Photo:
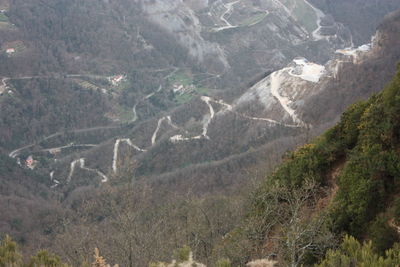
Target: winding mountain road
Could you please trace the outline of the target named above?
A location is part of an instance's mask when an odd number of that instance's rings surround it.
[[[305,3],[311,8],[312,8],[315,13],[317,17],[317,29],[315,29],[312,33],[314,40],[318,41],[321,40],[329,38],[320,34],[320,31],[322,28],[321,22],[325,15],[321,10],[317,8],[313,5],[307,0],[304,0]]]
[[[210,124],[215,115],[215,112],[213,106],[209,103],[213,100],[209,97],[207,96],[203,96],[202,95],[201,100],[206,103],[209,108],[210,114],[206,116],[204,116],[203,121],[203,129],[202,134],[197,136],[191,137],[185,137],[182,135],[176,135],[171,137],[170,140],[171,142],[176,143],[182,141],[187,141],[203,139],[209,139],[209,136],[207,135],[208,131],[209,124]]]
[[[303,124],[303,123],[298,117],[296,114],[296,111],[289,106],[290,105],[292,101],[287,97],[280,95],[279,90],[281,86],[282,80],[283,82],[282,73],[287,71],[287,69],[282,69],[282,70],[275,72],[271,74],[271,94],[278,100],[280,104],[283,108],[289,115],[295,123],[299,124]]]
[[[68,185],[71,181],[77,164],[79,164],[79,167],[84,170],[86,170],[90,172],[93,172],[102,177],[102,183],[108,182],[109,178],[103,173],[99,171],[96,169],[87,168],[85,165],[85,161],[84,157],[79,159],[72,162],[70,168],[70,172],[67,178],[67,183]]]
[[[220,17],[220,20],[227,26],[216,27],[218,28],[213,28],[213,32],[217,32],[225,30],[239,27],[239,25],[233,25],[227,20],[226,16],[233,11],[233,7],[241,0],[238,0],[236,1],[225,4],[225,2],[223,5],[226,10]]]
[[[133,119],[132,117],[131,123],[133,123],[137,121],[139,117],[138,117],[136,108],[140,102],[147,100],[154,96],[156,94],[160,92],[163,88],[164,87],[160,84],[157,90],[147,95],[141,99],[133,106],[132,110],[133,114]],[[165,80],[167,79],[176,73],[179,69],[180,68],[174,67],[173,66],[173,70],[165,76],[164,75],[163,80]],[[160,69],[162,70],[157,70],[160,71],[164,71],[169,69]]]
[[[51,148],[42,149],[41,152],[50,152],[50,153],[54,151],[59,151],[67,148],[76,147],[95,147],[99,145],[93,144],[76,144],[72,143],[64,146],[62,146]]]
[[[170,138],[170,141],[174,143],[182,141],[187,141],[203,139],[210,139],[208,133],[211,122],[216,117],[216,113],[212,104],[213,103],[220,105],[224,107],[220,112],[224,111],[232,112],[246,119],[267,122],[273,124],[289,127],[300,127],[305,124],[297,117],[295,110],[290,107],[291,101],[288,97],[280,95],[280,88],[283,81],[282,73],[285,69],[273,73],[270,77],[270,87],[271,93],[279,102],[283,108],[290,116],[297,125],[286,124],[267,118],[262,118],[252,117],[235,111],[233,106],[221,100],[216,100],[208,96],[201,96],[199,99],[207,105],[209,112],[203,116],[202,127],[202,134],[192,137],[186,137],[182,135],[176,135]],[[66,179],[66,184],[70,183],[72,179],[77,167],[90,172],[95,173],[102,178],[103,183],[109,181],[109,178],[99,170],[86,167],[85,157],[71,161],[69,173]],[[115,175],[118,171],[118,163],[120,146],[123,142],[139,152],[147,152],[147,149],[141,148],[134,144],[130,138],[121,138],[115,140],[113,149],[112,170]],[[174,129],[184,131],[186,136],[190,135],[187,131],[173,123],[171,116],[169,115],[161,118],[157,121],[157,125],[151,137],[151,147],[156,144],[161,125],[165,122]],[[57,132],[43,138],[37,142],[23,146],[12,151],[9,155],[12,158],[16,158],[21,152],[34,146],[42,142],[66,134],[63,132]],[[121,125],[112,125],[110,126],[101,126],[72,130],[71,133],[80,133],[108,129],[115,129],[121,127]],[[137,103],[132,107],[133,117],[131,122],[137,121],[138,117],[136,109],[140,101],[144,101],[149,99],[162,90],[161,84],[156,91],[145,96]],[[67,145],[53,148],[48,148],[40,150],[49,152],[72,147],[95,147],[95,144],[84,144],[76,145],[71,143]],[[225,17],[239,1],[237,1],[226,4],[227,10],[223,15],[221,19],[231,26]],[[163,78],[168,78],[180,69],[174,67],[174,70]],[[61,182],[54,180],[54,170],[50,175],[56,186]],[[10,78],[2,78],[3,87]],[[37,78],[36,77],[21,77],[17,79],[24,79]],[[78,75],[71,75],[68,77],[78,77]]]
[[[48,136],[43,138],[37,142],[18,148],[14,150],[9,153],[9,157],[14,158],[15,158],[24,150],[32,147],[42,142],[62,135],[68,132],[69,133],[83,133],[87,132],[94,131],[109,129],[116,129],[122,127],[119,125],[115,125],[117,126],[100,126],[88,128],[78,129],[70,131],[64,132],[57,132]]]
[[[6,91],[8,87],[6,81],[7,83],[8,78],[2,78],[1,80],[2,84],[0,86],[0,94],[2,94]]]
[[[132,147],[136,150],[140,152],[146,152],[147,150],[139,148],[138,146],[134,145],[130,139],[126,138],[124,139],[117,139],[114,145],[113,154],[112,168],[114,173],[117,173],[118,170],[117,165],[119,152],[119,148],[121,143],[125,143]]]

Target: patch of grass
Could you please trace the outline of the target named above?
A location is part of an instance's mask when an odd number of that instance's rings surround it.
[[[193,79],[186,73],[182,71],[180,71],[168,78],[168,82],[172,85],[175,84],[182,85],[186,88],[190,87],[193,83]],[[188,102],[195,96],[195,92],[193,90],[189,89],[181,94],[179,94],[179,93],[175,95],[175,102],[179,104],[183,104]]]
[[[99,87],[87,81],[81,80],[76,80],[78,84],[82,87],[86,89],[96,90]]]
[[[184,92],[186,93],[181,94],[177,94],[175,97],[175,102],[177,102],[179,104],[183,104],[188,102],[197,96],[201,96],[208,95],[209,90],[207,88],[203,87],[196,87],[192,90]]]
[[[180,95],[176,95],[175,97],[175,101],[179,104],[183,104],[188,102],[195,96],[192,94],[187,93]]]
[[[0,13],[0,22],[8,22],[9,20],[7,16],[3,13]]]
[[[117,106],[116,108],[115,106],[115,112],[117,116],[121,122],[130,122],[133,118],[133,113],[131,108],[129,108],[121,106]]]
[[[182,93],[176,93],[174,99],[177,104],[183,104],[188,102],[197,96],[208,95],[208,89],[204,87],[203,87],[198,83],[194,82],[192,78],[187,73],[183,72],[180,72],[170,77],[168,81],[172,84],[174,84],[183,85],[186,89],[187,90]]]
[[[129,89],[131,86],[131,84],[129,80],[127,79],[128,80],[124,80],[119,83],[118,86],[114,87],[114,90],[119,91],[123,91]]]
[[[240,23],[240,27],[248,26],[252,26],[257,24],[264,20],[267,16],[269,14],[265,13],[262,13],[258,14],[246,19]]]
[[[170,77],[169,77],[168,81],[171,83],[176,83],[180,84],[184,86],[188,86],[192,84],[193,82],[192,78],[188,76],[185,72],[178,72]]]
[[[196,93],[199,95],[203,95],[201,96],[208,95],[209,90],[207,89],[209,88],[200,87],[198,88],[196,88]]]

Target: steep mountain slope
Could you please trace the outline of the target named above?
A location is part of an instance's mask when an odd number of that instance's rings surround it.
[[[153,21],[175,36],[179,42],[189,50],[189,54],[205,63],[210,72],[221,74],[222,70],[227,74],[230,80],[237,80],[235,76],[246,80],[262,72],[279,68],[291,61],[295,57],[300,55],[318,63],[326,62],[333,51],[338,48],[357,46],[367,42],[384,15],[399,8],[399,4],[395,1],[364,1],[360,2],[326,1],[294,1],[290,0],[238,1],[201,1],[194,4],[193,1],[182,1],[176,0],[166,3],[162,1],[142,2],[144,10]],[[235,73],[234,77],[228,73]]]
[[[356,100],[365,99],[366,92],[377,92],[377,88],[381,88],[388,81],[395,71],[395,67],[400,59],[398,48],[400,31],[399,28],[400,22],[399,13],[395,12],[388,16],[385,21],[381,23],[375,36],[375,45],[372,51],[364,56],[358,57],[357,61],[361,61],[361,64],[352,64],[347,62],[339,61],[340,68],[337,74],[337,81],[326,86],[324,90],[311,97],[305,104],[304,116],[310,119],[323,123],[327,120],[333,120],[337,115],[337,111],[342,112],[345,108]],[[326,110],[325,118],[322,118],[321,114],[317,111],[322,109]],[[332,101],[333,98],[338,101]]]
[[[54,235],[52,229],[56,229],[59,225],[60,220],[64,217],[65,211],[55,200],[56,196],[49,188],[50,185],[46,177],[35,175],[26,170],[21,169],[12,159],[2,155],[0,158],[0,210],[1,217],[0,224],[0,233],[8,233],[23,246],[25,251],[29,251],[37,248],[41,246],[48,246],[49,236]],[[34,238],[35,242],[31,242]]]
[[[231,222],[239,219],[234,210],[239,208],[234,197],[206,198],[201,200],[185,198],[168,202],[162,196],[165,192],[135,182],[132,186],[101,189],[94,195],[84,198],[78,197],[88,191],[74,192],[68,199],[77,210],[80,218],[72,215],[79,223],[66,226],[67,230],[57,237],[57,249],[71,263],[78,263],[97,241],[111,261],[141,266],[147,261],[166,258],[165,247],[174,247],[170,243],[186,242],[193,247],[197,259],[210,265],[222,257],[231,259],[235,265],[248,263],[252,258],[274,257],[283,266],[310,266],[322,259],[327,249],[334,248],[343,233],[352,234],[360,240],[373,240],[374,247],[367,249],[374,257],[400,240],[398,230],[400,203],[398,197],[399,191],[400,159],[398,153],[400,146],[399,134],[400,126],[400,65],[398,72],[391,83],[380,93],[373,96],[368,100],[354,104],[343,114],[339,123],[313,142],[285,155],[284,163],[271,175],[267,177],[260,188],[252,196],[251,208],[244,217],[241,227],[232,229]],[[387,254],[387,258],[396,263],[397,255]],[[385,23],[396,22],[396,17],[392,17]],[[163,198],[162,205],[155,198]],[[210,99],[204,98],[205,103],[209,103]],[[168,117],[163,121],[171,123]],[[150,204],[154,209],[147,209]]]
[[[240,159],[248,156],[253,165],[257,162],[252,155],[255,147],[300,134],[312,135],[312,131],[318,132],[320,123],[332,123],[347,104],[368,96],[377,90],[372,85],[383,86],[394,69],[387,66],[394,65],[399,58],[398,50],[391,48],[397,44],[397,15],[389,18],[380,28],[371,49],[339,50],[335,58],[324,66],[309,62],[302,58],[297,58],[288,67],[272,73],[229,103],[223,99],[223,95],[195,97],[189,105],[183,105],[160,117],[137,124],[130,133],[126,133],[116,140],[110,140],[96,148],[75,158],[86,158],[89,168],[97,169],[103,173],[118,174],[119,160],[123,158],[120,148],[130,150],[135,161],[135,176],[140,177],[157,176],[175,179],[184,176],[180,172],[189,173],[193,180],[206,168],[213,165],[220,166],[236,159],[230,157],[238,154]],[[71,175],[70,158],[66,157],[58,161],[54,167],[59,181],[64,181]],[[367,88],[365,82],[354,83],[350,78],[350,72],[359,77],[370,76],[378,77]],[[62,139],[53,146],[62,146],[69,143],[71,139]],[[343,103],[332,102],[332,95],[337,96]],[[352,88],[347,90],[334,90],[334,88]],[[213,175],[217,181],[219,174]],[[214,179],[209,176],[208,181]],[[98,157],[100,150],[102,155]]]
[[[397,43],[396,33],[398,27],[395,15],[380,28],[370,48],[338,50],[331,60],[324,65],[310,62],[303,58],[298,57],[285,68],[274,72],[257,82],[246,91],[227,94],[219,91],[200,89],[196,83],[196,74],[172,68],[160,73],[151,84],[160,84],[148,94],[135,91],[136,85],[130,82],[133,77],[140,79],[142,84],[146,84],[146,79],[137,74],[132,74],[127,78],[130,85],[114,85],[106,80],[106,76],[76,76],[68,74],[63,78],[78,83],[77,88],[91,85],[95,88],[104,83],[97,91],[88,87],[99,111],[92,109],[69,114],[69,124],[55,127],[38,133],[32,133],[20,141],[24,146],[9,152],[12,157],[24,160],[33,155],[35,160],[39,160],[37,171],[56,180],[55,185],[68,183],[83,175],[91,177],[95,182],[111,180],[113,176],[118,175],[118,169],[126,163],[135,162],[134,173],[135,177],[148,177],[169,182],[190,173],[191,179],[185,183],[190,184],[210,166],[228,166],[240,159],[247,158],[239,169],[245,168],[249,164],[257,164],[256,155],[260,153],[267,154],[272,142],[288,144],[281,147],[275,144],[275,152],[279,154],[299,141],[289,141],[293,136],[312,135],[311,130],[317,132],[320,123],[331,123],[347,104],[361,97],[366,97],[387,80],[391,72],[380,65],[391,66],[400,57],[394,48]],[[376,77],[374,86],[366,88],[362,82],[354,86],[347,73],[352,73],[361,76],[369,76],[370,69],[378,70],[373,72]],[[126,110],[118,115],[130,124],[109,123],[111,117],[106,118],[116,104]],[[163,9],[179,10],[180,3],[173,7],[156,2],[144,9],[154,8],[154,14],[169,13]],[[180,101],[188,97],[193,99],[188,103],[171,109],[173,101]],[[208,177],[204,184],[215,183],[220,179],[218,173]],[[19,132],[10,132],[4,140],[10,146],[9,140],[16,137]],[[157,116],[146,120],[143,113],[146,109]],[[323,102],[332,99],[332,94],[336,94],[337,99],[346,100],[339,104],[335,101]],[[160,115],[160,104],[168,111]],[[84,117],[76,116],[83,113],[91,120],[84,121]],[[353,88],[344,92],[333,88]],[[76,91],[80,98],[85,97],[83,92]],[[200,182],[201,191],[208,191]],[[234,178],[227,184],[236,184]],[[45,120],[39,127],[47,126]],[[73,105],[78,101],[72,100],[69,105]],[[126,152],[132,159],[127,161]],[[164,87],[171,88],[168,94]],[[105,95],[101,94],[102,90],[108,91]],[[68,188],[74,189],[79,183]],[[86,177],[84,184],[90,183]],[[111,112],[114,117],[119,113]],[[4,108],[10,103],[8,99]],[[222,167],[227,170],[232,167]],[[105,104],[99,105],[100,100]]]
[[[285,161],[272,175],[267,177],[253,198],[253,206],[240,231],[234,231],[228,240],[222,241],[225,252],[234,253],[235,242],[245,243],[250,240],[247,252],[243,247],[242,253],[253,253],[257,258],[275,254],[282,265],[299,266],[303,263],[307,266],[319,259],[327,248],[334,246],[335,238],[340,239],[344,233],[350,234],[361,240],[372,240],[376,251],[382,253],[400,241],[400,235],[398,231],[399,215],[399,195],[400,159],[398,153],[400,146],[398,135],[399,131],[400,87],[400,65],[397,74],[381,93],[374,95],[367,101],[359,102],[353,105],[343,114],[339,123],[319,137],[312,143],[299,148],[285,156]]]
[[[379,266],[397,266],[399,257],[399,248],[394,243],[399,241],[400,205],[400,158],[398,154],[400,147],[400,64],[397,74],[381,93],[373,95],[369,100],[355,103],[343,114],[339,123],[319,137],[313,143],[301,147],[286,155],[285,162],[271,175],[267,177],[252,198],[251,208],[240,227],[225,233],[219,226],[222,213],[208,217],[214,203],[186,203],[171,207],[160,206],[155,213],[161,220],[156,224],[148,224],[148,210],[142,209],[144,196],[149,192],[145,189],[138,195],[130,188],[116,188],[100,191],[87,202],[82,213],[85,223],[62,236],[62,250],[68,262],[78,264],[86,259],[81,253],[89,251],[90,243],[96,243],[96,234],[102,233],[100,245],[113,251],[107,258],[130,265],[143,264],[143,258],[162,257],[153,253],[154,243],[171,241],[167,238],[172,234],[167,231],[160,233],[158,227],[165,228],[169,223],[176,224],[183,217],[183,224],[175,234],[172,242],[179,240],[187,229],[194,238],[196,256],[206,254],[207,264],[215,263],[218,258],[227,257],[233,260],[218,260],[226,266],[243,265],[253,257],[260,257],[265,259],[252,261],[246,265],[266,263],[288,266],[313,266],[322,260],[321,266],[347,266],[352,263]],[[337,252],[329,251],[323,261],[327,248],[335,248],[337,239],[344,233],[354,234],[360,240],[373,240],[362,245],[351,237],[346,237]],[[189,264],[193,264],[193,255],[187,247],[177,251],[176,256],[182,262],[190,258]],[[205,214],[205,222],[209,228],[211,236],[207,238],[207,230],[202,229],[200,219],[195,214]],[[202,211],[188,215],[182,210],[198,209]],[[116,236],[119,232],[115,228],[122,228],[122,236]],[[148,231],[140,231],[142,223]],[[199,219],[193,226],[191,219]],[[235,219],[229,216],[221,219]],[[222,205],[218,208],[233,207]],[[164,266],[160,263],[151,266]],[[111,239],[103,238],[109,234]],[[219,236],[214,240],[213,234]],[[394,250],[386,250],[394,246]],[[379,255],[385,251],[384,257]]]
[[[386,1],[367,0],[363,1],[359,0],[352,1],[340,0],[309,0],[317,7],[334,17],[336,21],[348,26],[351,31],[353,38],[354,45],[360,45],[369,41],[370,36],[373,34],[373,29],[377,27],[381,22],[380,16],[381,17],[397,9],[398,9],[398,1],[394,0]]]
[[[295,56],[301,54],[313,60],[324,61],[332,50],[339,47],[351,46],[349,30],[331,20],[324,19],[328,17],[306,1],[244,1],[204,1],[194,7],[192,2],[175,0],[167,3],[163,1],[143,2],[144,11],[148,14],[151,20],[163,27],[177,38],[182,45],[188,48],[190,54],[206,65],[210,71],[220,75],[227,73],[230,79],[235,79],[235,75],[246,80],[254,76],[263,70],[275,69],[290,61]],[[328,27],[331,31],[323,31],[323,27]],[[321,26],[324,20],[325,26]]]
[[[300,143],[332,123],[345,106],[337,107],[337,101],[330,101],[326,108],[322,103],[331,99],[332,88],[352,88],[343,94],[347,104],[369,95],[387,81],[393,69],[380,68],[398,60],[397,38],[387,38],[398,33],[397,15],[388,19],[373,42],[372,50],[364,49],[355,52],[352,46],[348,27],[307,1],[93,1],[0,0],[0,29],[1,60],[0,69],[0,143],[3,155],[7,155],[24,169],[34,184],[39,181],[60,194],[66,210],[83,199],[95,191],[94,187],[113,185],[139,184],[166,196],[193,191],[199,195],[228,191],[247,179],[249,170],[270,169],[287,149]],[[363,84],[353,85],[349,79],[350,74],[359,72],[365,66],[370,66],[359,77],[373,73],[379,78],[373,87],[365,88]],[[261,162],[264,157],[270,158],[268,165]],[[10,174],[8,180],[13,181],[14,174]]]

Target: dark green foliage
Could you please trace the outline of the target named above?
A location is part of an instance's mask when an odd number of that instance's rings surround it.
[[[350,107],[342,116],[341,122],[336,126],[329,130],[312,144],[304,146],[288,154],[285,161],[273,176],[272,180],[277,180],[283,182],[288,185],[297,186],[301,185],[308,178],[323,184],[325,175],[332,165],[334,163],[346,155],[348,151],[354,147],[358,139],[359,134],[358,123],[368,104],[363,102],[358,102]]]
[[[372,223],[368,230],[370,234],[369,238],[372,240],[374,247],[376,252],[383,254],[388,249],[392,248],[394,243],[399,241],[398,235],[395,229],[388,224],[389,219],[384,216],[378,216]]]
[[[21,263],[22,257],[19,252],[17,244],[8,236],[5,236],[5,237],[0,244],[0,267],[17,266]]]
[[[355,104],[343,115],[340,124],[324,135],[327,141],[323,146],[331,147],[331,153],[338,155],[342,154],[346,156],[347,162],[340,176],[338,183],[340,189],[335,199],[332,215],[334,229],[338,231],[346,231],[360,237],[367,225],[379,212],[385,208],[389,196],[398,191],[398,177],[400,177],[400,160],[398,152],[400,145],[398,135],[400,128],[399,120],[400,100],[400,71],[382,93],[372,97],[368,102]],[[324,159],[329,162],[329,158]]]
[[[181,248],[176,250],[174,254],[175,258],[176,259],[178,263],[184,262],[189,260],[191,251],[190,247],[186,246],[185,246]]]
[[[394,219],[396,223],[400,223],[400,198],[397,198],[394,203]]]
[[[323,267],[343,267],[358,266],[381,267],[397,267],[400,260],[400,249],[398,245],[391,249],[386,251],[384,256],[381,256],[375,253],[373,249],[373,243],[371,242],[360,244],[355,238],[347,236],[338,250],[332,251],[334,250],[329,251],[326,256],[322,263],[316,266]]]
[[[62,263],[60,259],[57,255],[54,255],[45,250],[38,251],[36,255],[32,256],[27,264],[23,262],[23,257],[20,252],[17,243],[15,242],[7,235],[0,243],[0,267],[68,267],[68,265]]]
[[[355,127],[359,130],[359,134],[355,148],[348,152],[349,158],[345,167],[339,180],[339,185],[340,189],[336,198],[333,212],[334,224],[335,228],[340,231],[345,230],[357,236],[361,235],[365,229],[367,223],[375,217],[377,213],[385,208],[389,196],[398,191],[398,177],[400,177],[400,159],[397,151],[400,145],[396,136],[399,131],[399,113],[397,112],[400,107],[400,76],[398,73],[394,80],[382,93],[370,99],[367,104],[368,105],[358,123]]]
[[[275,198],[270,197],[271,186],[277,183],[285,186],[290,190],[303,187],[306,182],[312,180],[322,187],[338,185],[338,190],[330,202],[329,214],[330,220],[330,229],[339,236],[343,233],[348,233],[360,239],[373,239],[375,252],[381,253],[392,247],[394,242],[398,241],[398,236],[391,222],[392,214],[390,208],[394,202],[394,211],[395,223],[400,219],[400,202],[397,198],[399,191],[400,159],[400,65],[399,72],[383,92],[372,97],[367,101],[354,104],[343,114],[339,123],[309,145],[304,146],[287,155],[285,161],[277,171],[265,181],[253,199],[253,209],[250,217],[256,218],[267,226],[267,221],[260,220],[268,213]],[[253,238],[253,244],[263,245],[264,239],[264,231],[257,234],[261,239],[256,242],[257,238]],[[277,209],[285,205],[286,201],[278,197],[278,202],[274,204]],[[378,215],[386,211],[389,216]],[[264,229],[258,225],[255,229]]]
[[[396,110],[400,109],[398,102],[400,97],[398,88],[400,87],[400,72],[398,72],[396,76],[382,94],[385,107],[390,112],[392,108]],[[399,70],[400,68],[400,63],[398,66]]]
[[[13,219],[12,219],[10,223],[11,229],[15,230],[19,230],[17,231],[21,230],[22,226],[22,220],[19,218],[15,218]]]
[[[59,267],[66,266],[62,264],[60,259],[58,256],[50,254],[46,251],[44,250],[37,252],[37,255],[33,256],[30,261],[28,267]]]
[[[297,186],[307,179],[311,179],[322,183],[322,175],[324,171],[328,166],[329,163],[325,160],[327,155],[322,151],[313,145],[309,145],[300,148],[293,153],[289,156],[290,160],[283,164],[283,166],[275,173],[275,177],[279,180],[283,182],[288,185]]]

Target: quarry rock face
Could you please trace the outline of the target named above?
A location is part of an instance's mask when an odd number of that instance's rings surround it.
[[[202,35],[202,25],[194,11],[203,5],[193,4],[194,1],[189,2],[178,0],[171,1],[156,1],[152,2],[144,1],[142,6],[149,17],[149,20],[159,25],[177,38],[180,44],[187,48],[191,56],[200,62],[203,62],[211,58],[214,66],[215,64],[219,70],[228,69],[230,66],[222,48],[218,44],[205,40]]]

